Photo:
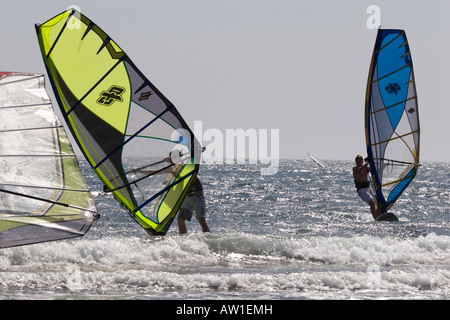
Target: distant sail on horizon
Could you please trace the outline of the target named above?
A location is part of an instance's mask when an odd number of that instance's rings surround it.
[[[0,151],[0,248],[10,247],[84,236],[98,215],[89,190],[81,174],[78,162],[64,129],[55,114],[45,88],[44,75],[12,72],[0,72]]]
[[[382,205],[384,211],[388,211],[415,177],[419,166],[420,129],[416,88],[410,49],[404,30],[384,29],[379,29],[377,35],[370,67],[366,94],[365,117],[365,124],[367,151],[370,161],[373,184],[377,197],[378,202]]]
[[[316,164],[322,168],[325,168],[326,166],[326,165],[322,160],[318,158],[314,155],[310,153],[307,153],[309,157],[310,157],[312,161],[316,163]]]
[[[36,26],[39,43],[44,61],[62,112],[69,127],[81,150],[100,180],[105,184],[105,190],[111,191],[116,199],[136,221],[151,235],[163,235],[167,232],[199,169],[200,146],[190,129],[175,107],[138,69],[122,49],[101,29],[91,20],[79,12],[71,9],[56,16],[44,23]],[[175,155],[168,161],[169,155]]]

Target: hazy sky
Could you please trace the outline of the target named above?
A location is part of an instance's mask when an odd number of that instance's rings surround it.
[[[280,129],[280,158],[306,158],[307,151],[323,159],[352,160],[357,153],[365,155],[364,110],[366,83],[376,32],[367,28],[366,22],[370,15],[366,11],[369,5],[378,5],[381,10],[381,23],[383,28],[406,29],[414,63],[421,124],[421,161],[450,161],[450,108],[448,104],[450,64],[450,1],[373,1],[351,0],[346,1],[258,0],[119,0],[79,0],[1,1],[0,14],[0,71],[14,71],[46,73],[35,33],[34,23],[42,23],[74,4],[115,40],[153,84],[172,101],[192,128],[195,120],[202,120],[203,131],[212,128],[224,131],[228,129]],[[53,98],[50,86],[47,80],[47,89]]]

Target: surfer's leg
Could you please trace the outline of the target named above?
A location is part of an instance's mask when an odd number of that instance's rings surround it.
[[[185,219],[183,218],[178,218],[177,220],[179,229],[179,233],[182,234],[188,233],[187,232],[186,226],[185,222]]]
[[[370,207],[371,213],[374,219],[378,218],[380,214],[380,207],[379,205],[377,209],[375,197],[375,196],[370,188],[362,188],[358,190],[358,194],[364,202],[365,201]]]
[[[206,221],[206,210],[205,199],[202,197],[197,197],[196,200],[194,208],[195,208],[197,221],[198,220],[203,232],[210,232],[209,226],[208,225]]]
[[[377,208],[374,201],[372,199],[369,203],[372,215],[375,221],[380,215],[380,209],[379,207]]]
[[[383,212],[384,211],[382,206],[381,204],[377,202],[377,210],[376,208],[377,212],[377,217],[379,217]]]
[[[190,221],[192,217],[193,214],[192,211],[188,210],[187,209],[182,207],[179,211],[177,220],[179,229],[179,233],[182,234],[187,233],[186,224],[186,220]]]
[[[210,232],[209,226],[207,225],[206,220],[204,217],[200,217],[202,218],[198,218],[199,223],[202,228],[202,231],[205,232]]]

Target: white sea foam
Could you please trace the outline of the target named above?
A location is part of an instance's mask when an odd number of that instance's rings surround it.
[[[121,294],[125,297],[137,295],[155,295],[161,292],[173,297],[180,295],[189,296],[201,290],[211,297],[220,292],[224,294],[249,294],[257,297],[266,293],[295,297],[325,294],[328,298],[332,292],[343,291],[359,292],[364,295],[386,296],[402,293],[409,297],[421,297],[430,293],[444,299],[450,291],[450,238],[432,234],[414,239],[398,240],[393,238],[385,239],[368,236],[348,238],[331,238],[295,239],[239,234],[223,234],[197,235],[193,234],[188,236],[174,236],[156,240],[116,237],[87,241],[67,241],[7,249],[0,251],[0,286],[1,290],[19,289],[26,294],[36,290],[50,289],[53,295],[62,295],[73,292],[95,295]],[[375,265],[376,274],[367,269]]]
[[[424,164],[421,168],[423,172],[394,207],[400,219],[399,223],[376,223],[371,219],[368,208],[357,196],[351,181],[351,163],[335,162],[325,170],[318,171],[314,163],[305,161],[281,162],[280,172],[275,176],[261,177],[257,168],[246,166],[203,166],[200,174],[205,190],[211,234],[202,234],[196,219],[188,223],[189,235],[178,236],[176,221],[166,237],[151,238],[121,209],[110,195],[104,193],[89,168],[84,167],[86,177],[102,216],[82,239],[46,243],[0,250],[0,298],[41,298],[96,299],[100,298],[173,299],[389,299],[448,299],[450,290],[450,238],[448,212],[449,203],[446,178],[437,184],[432,172],[446,172],[447,164]]]

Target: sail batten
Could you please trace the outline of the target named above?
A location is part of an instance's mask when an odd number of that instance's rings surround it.
[[[390,40],[385,43],[375,51],[375,50],[373,51],[377,54],[382,50],[384,49],[390,45],[401,36],[405,34],[404,32],[399,32],[394,38]],[[380,30],[382,30],[381,28]]]
[[[89,229],[98,216],[91,194],[81,174],[78,162],[63,127],[56,116],[45,88],[44,75],[7,72],[0,72],[0,116],[2,120],[0,124],[0,248],[73,238],[83,236]],[[33,106],[26,108],[12,108],[4,107],[12,104]]]
[[[392,105],[384,107],[384,108],[379,109],[375,111],[370,112],[369,115],[375,114],[375,113],[389,109],[413,99],[418,99],[416,98],[418,97],[415,96],[411,97],[402,101],[400,101]],[[412,83],[413,82],[408,82],[407,85]]]
[[[365,114],[365,123],[367,151],[370,161],[373,186],[376,192],[378,202],[382,207],[382,211],[388,211],[415,177],[419,164],[420,131],[417,96],[410,48],[404,30],[379,29],[377,35],[367,83]]]
[[[58,126],[54,126],[36,127],[26,128],[14,129],[0,130],[0,133],[8,132],[23,131],[28,130],[26,131],[42,130],[56,128],[60,128],[64,127],[60,125]]]
[[[38,79],[43,76],[41,75],[37,75],[35,76],[31,76],[27,78],[23,78],[11,81],[5,78],[2,79],[4,80],[0,83],[0,87],[6,85],[8,85],[19,82],[26,82],[34,79]],[[7,74],[7,72],[0,72],[0,74]]]
[[[61,190],[71,191],[80,192],[90,192],[90,190],[88,189],[77,189],[61,187],[57,187],[32,185],[16,184],[10,183],[0,183],[0,186],[9,186],[27,188],[35,188],[42,189]]]
[[[39,43],[44,61],[63,115],[81,151],[104,186],[127,211],[150,235],[164,235],[170,226],[199,169],[198,159],[200,147],[192,132],[176,108],[142,73],[134,64],[126,53],[97,25],[93,21],[77,11],[71,10],[62,13],[42,24],[36,26]],[[175,149],[187,156],[180,160],[168,158]],[[136,168],[144,168],[147,163],[155,163],[150,169],[154,173],[142,172]],[[68,16],[78,28],[66,28]],[[163,168],[171,163],[170,168]]]
[[[420,132],[417,130],[415,131],[406,133],[400,136],[393,136],[389,139],[384,141],[379,141],[375,143],[367,145],[370,147],[372,147],[378,145],[387,143],[393,140],[400,139],[405,137],[409,135],[412,135]]]
[[[75,103],[72,107],[72,108],[67,111],[65,115],[69,115],[75,108],[79,106],[84,99],[94,90],[95,90],[98,85],[122,62],[120,59],[115,65],[111,67],[112,68],[100,78],[95,85],[88,90],[82,97],[82,98]]]
[[[398,69],[392,71],[392,72],[381,77],[373,80],[372,83],[373,84],[374,84],[379,81],[384,79],[395,74],[396,73],[401,71],[406,68],[411,67],[411,64],[407,64],[409,65],[406,65]]]
[[[17,108],[21,108],[25,109],[26,108],[30,108],[38,106],[42,105],[41,104],[35,105],[37,104],[32,104],[28,105],[12,105],[4,106],[0,107],[0,109],[4,109]],[[51,105],[51,103],[46,103],[49,105]]]
[[[71,16],[75,14],[75,10],[72,10],[69,14],[66,20],[65,21],[63,26],[55,40],[50,49],[46,54],[47,54],[47,58],[49,57],[56,45],[63,32],[64,32],[67,26],[69,20]]]

